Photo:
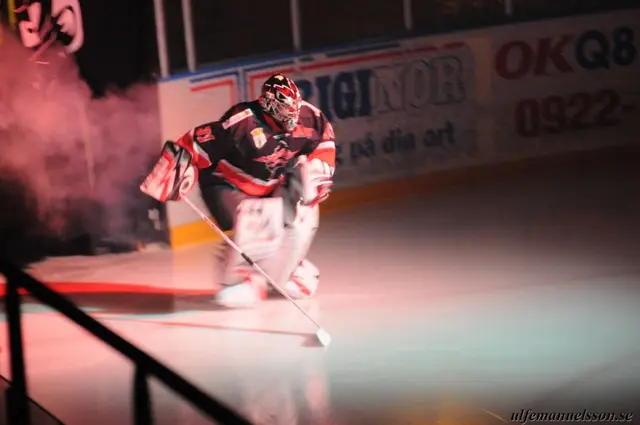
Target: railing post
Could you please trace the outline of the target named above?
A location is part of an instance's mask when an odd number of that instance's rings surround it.
[[[302,30],[301,25],[300,4],[299,0],[290,0],[290,14],[292,30],[293,47],[295,52],[302,52],[302,36],[301,32]]]
[[[133,394],[134,416],[134,425],[152,425],[153,421],[150,396],[148,382],[148,378],[147,374],[140,365],[136,365],[134,376]]]
[[[403,0],[403,14],[405,30],[410,33],[412,32],[413,28],[413,19],[412,0]]]
[[[30,415],[24,358],[23,341],[21,322],[21,302],[18,290],[17,278],[13,276],[7,276],[6,291],[6,313],[9,330],[11,385],[6,392],[8,425],[30,425]]]
[[[154,11],[156,32],[156,36],[160,70],[160,74],[162,78],[167,78],[170,73],[170,69],[168,51],[166,38],[165,17],[163,0],[154,0]]]
[[[191,0],[182,0],[182,8],[184,32],[185,44],[188,68],[190,72],[195,72],[197,67],[197,61],[196,48],[194,39],[193,16]]]
[[[514,10],[513,0],[505,0],[504,3],[505,8],[505,12],[506,16],[510,18],[513,17]]]

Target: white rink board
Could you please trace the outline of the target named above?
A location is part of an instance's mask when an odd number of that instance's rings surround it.
[[[297,81],[307,99],[325,111],[335,126],[338,149],[336,188],[357,187],[380,181],[425,174],[442,168],[457,168],[595,147],[639,143],[635,136],[640,128],[638,112],[640,70],[636,53],[614,53],[613,33],[637,36],[640,10],[519,24],[431,37],[425,37],[289,57],[268,59],[170,79],[159,84],[163,140],[175,139],[194,125],[216,119],[237,101],[255,99],[263,80],[276,71],[287,73]],[[168,210],[170,227],[199,221],[197,217],[181,203],[170,203]],[[606,44],[609,68],[588,69],[596,59]],[[597,120],[609,104],[614,105],[613,120]],[[199,203],[197,191],[190,198]],[[577,59],[578,43],[583,59]],[[582,121],[575,117],[585,109]]]

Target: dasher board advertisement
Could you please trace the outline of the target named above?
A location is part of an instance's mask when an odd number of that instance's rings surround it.
[[[601,15],[540,22],[505,28],[502,32],[495,32],[493,44],[492,100],[496,139],[496,155],[526,156],[595,147],[638,143],[640,92],[640,59],[638,55],[638,36],[640,32],[640,11],[634,10]]]

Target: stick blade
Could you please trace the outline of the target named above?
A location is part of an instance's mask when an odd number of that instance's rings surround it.
[[[329,346],[331,342],[331,338],[330,334],[323,329],[321,328],[316,332],[316,336],[317,338],[324,347],[328,347]]]

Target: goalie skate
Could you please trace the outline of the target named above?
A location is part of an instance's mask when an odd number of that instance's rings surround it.
[[[256,306],[266,299],[267,291],[265,286],[261,285],[257,285],[251,282],[245,282],[233,285],[224,286],[215,296],[214,301],[220,306],[228,308],[251,308]]]

